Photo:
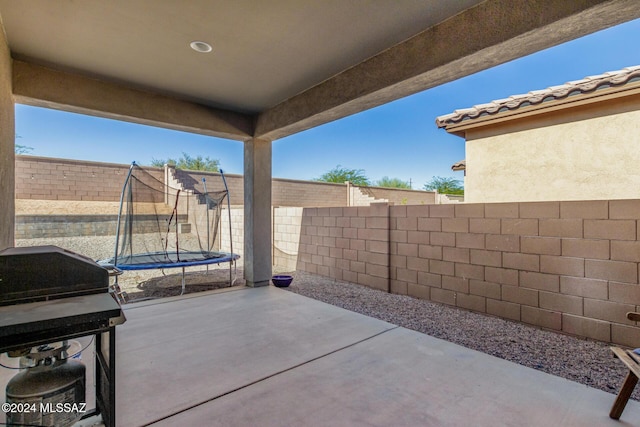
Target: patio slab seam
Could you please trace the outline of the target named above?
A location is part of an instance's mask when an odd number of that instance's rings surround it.
[[[211,402],[223,397],[268,380],[277,376],[296,369],[319,360],[363,343],[401,327],[394,325],[394,326],[357,341],[350,344],[315,357],[287,368],[268,375],[215,396],[170,414],[157,419],[145,424],[144,427],[150,426],[156,423],[167,420],[175,416]]]
[[[147,425],[160,426],[180,425],[265,426],[302,425],[323,427],[330,419],[333,425],[394,426],[436,425],[453,426],[467,425],[471,419],[476,426],[519,426],[524,419],[526,425],[537,426],[560,425],[568,427],[632,426],[639,415],[637,402],[631,402],[623,420],[617,421],[607,417],[612,398],[610,394],[555,376],[401,327],[376,334],[375,339],[366,339],[327,356],[314,359],[316,363],[305,363],[253,384],[196,407],[191,411],[182,411]]]

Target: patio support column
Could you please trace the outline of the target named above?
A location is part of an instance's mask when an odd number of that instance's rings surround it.
[[[271,140],[254,138],[244,142],[244,273],[247,285],[252,287],[267,286],[272,274],[272,244],[271,237],[272,233],[271,208],[272,162],[272,151]]]
[[[14,246],[15,208],[15,110],[12,89],[12,61],[4,30],[0,23],[0,250]]]

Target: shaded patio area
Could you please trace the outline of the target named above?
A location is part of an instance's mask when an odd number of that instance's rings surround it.
[[[126,306],[127,322],[118,329],[117,408],[118,425],[129,426],[152,425],[408,425],[512,425],[615,426],[636,425],[640,419],[640,403],[631,400],[619,423],[608,418],[613,395],[384,322],[272,287],[258,288],[234,288]]]

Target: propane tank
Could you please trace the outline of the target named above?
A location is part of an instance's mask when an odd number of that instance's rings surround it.
[[[12,378],[6,386],[6,402],[26,410],[20,412],[7,412],[7,425],[32,425],[54,427],[70,427],[81,418],[83,414],[85,398],[86,368],[80,361],[66,358],[69,346],[66,342],[59,349],[46,345],[37,347],[37,351],[33,351],[21,357],[20,364],[21,368],[26,368]]]

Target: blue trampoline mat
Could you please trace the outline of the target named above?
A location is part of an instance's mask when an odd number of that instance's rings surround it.
[[[136,254],[118,259],[114,264],[114,258],[98,261],[99,264],[105,266],[114,266],[121,270],[142,270],[187,267],[201,265],[215,264],[229,262],[239,259],[240,255],[222,252],[186,252],[174,253],[159,252]]]

